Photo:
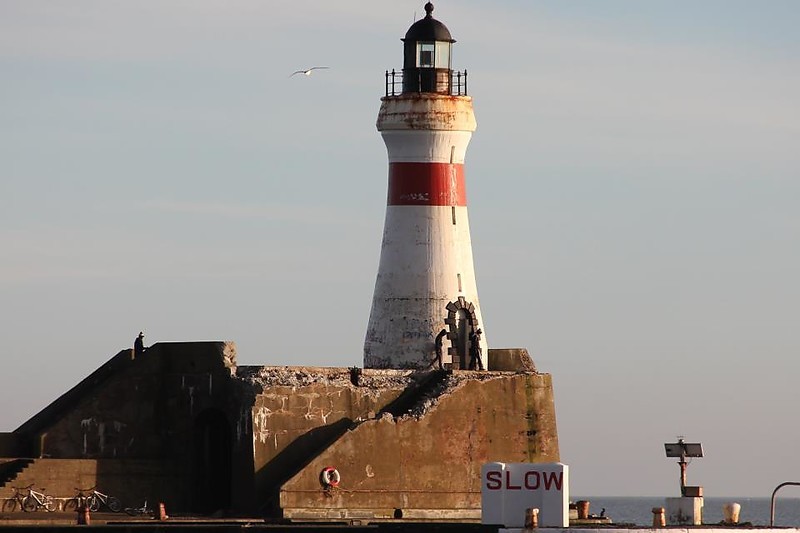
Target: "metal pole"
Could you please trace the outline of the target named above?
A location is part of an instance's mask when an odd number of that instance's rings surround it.
[[[680,480],[681,496],[685,496],[686,478],[686,473],[688,464],[685,455],[685,451],[682,451],[680,460],[678,464],[679,464],[681,471]]]
[[[771,497],[770,510],[770,527],[774,527],[775,507],[776,494],[778,490],[787,485],[800,486],[800,482],[785,482],[778,485],[774,490]]]

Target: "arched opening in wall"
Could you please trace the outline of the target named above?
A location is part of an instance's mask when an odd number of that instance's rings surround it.
[[[193,488],[192,509],[196,512],[208,514],[229,508],[231,503],[231,484],[232,434],[230,425],[225,415],[221,411],[214,409],[207,409],[196,418],[194,423],[192,448],[193,452]]]
[[[450,333],[448,337],[451,341],[451,346],[448,351],[452,361],[451,368],[459,370],[469,369],[470,361],[470,340],[473,334],[479,327],[474,305],[466,301],[464,297],[459,297],[456,301],[448,303],[447,308],[447,317],[444,322],[449,326]]]
[[[453,357],[454,364],[454,368],[459,369],[466,369],[467,365],[469,344],[468,343],[470,327],[470,323],[468,315],[465,309],[459,309],[456,315],[456,340],[454,344],[457,354]]]

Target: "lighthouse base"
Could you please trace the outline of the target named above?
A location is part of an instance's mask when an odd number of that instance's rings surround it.
[[[321,520],[362,521],[479,521],[481,505],[481,466],[489,462],[558,462],[559,454],[551,376],[518,368],[513,371],[463,371],[430,373],[426,381],[408,388],[389,405],[357,422],[280,488],[280,506],[283,518],[295,521]],[[322,487],[319,481],[320,472],[331,465],[341,473],[341,482],[335,487]]]
[[[366,522],[393,521],[480,521],[482,465],[489,462],[557,462],[559,453],[551,375],[532,371],[532,363],[512,365],[528,356],[524,350],[488,350],[489,371],[426,371],[284,366],[237,366],[235,344],[226,342],[156,343],[142,357],[132,358],[131,349],[120,352],[13,433],[0,434],[0,472],[13,472],[19,485],[47,478],[49,491],[57,495],[70,494],[75,486],[100,486],[123,501],[162,501],[173,515],[225,513],[230,516],[261,516],[268,520]]]

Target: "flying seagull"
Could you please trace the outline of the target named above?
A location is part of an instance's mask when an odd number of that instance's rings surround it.
[[[327,69],[331,67],[323,66],[315,66],[304,70],[298,70],[292,73],[289,77],[291,77],[297,74],[303,74],[307,76],[310,76],[312,71],[318,69]]]

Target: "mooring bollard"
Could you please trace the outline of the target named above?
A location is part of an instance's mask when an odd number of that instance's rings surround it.
[[[741,505],[739,503],[731,502],[723,505],[723,512],[724,522],[727,524],[738,524],[741,509]]]
[[[525,515],[525,529],[531,529],[538,528],[538,520],[539,508],[527,508]]]
[[[652,508],[653,517],[652,528],[661,528],[666,526],[665,508],[661,507]]]
[[[577,515],[578,519],[582,519],[583,520],[588,519],[589,516],[590,502],[586,500],[580,500],[576,502],[577,511]]]
[[[158,520],[163,521],[167,520],[168,519],[168,515],[166,514],[165,505],[163,502],[160,502],[158,508]]]

